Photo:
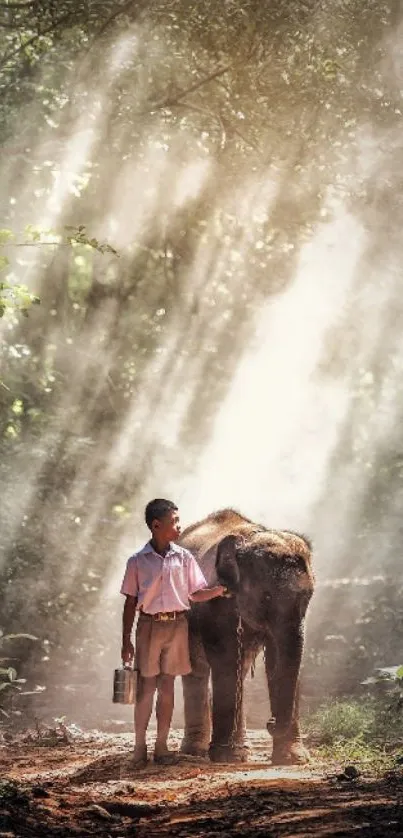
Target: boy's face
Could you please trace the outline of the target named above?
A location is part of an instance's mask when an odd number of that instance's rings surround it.
[[[179,511],[170,511],[161,519],[155,519],[152,523],[152,534],[165,541],[175,541],[179,538],[181,531]]]

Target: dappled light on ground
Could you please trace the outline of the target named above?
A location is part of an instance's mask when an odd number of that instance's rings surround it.
[[[148,767],[134,771],[130,766],[131,737],[102,734],[96,731],[75,736],[71,742],[40,745],[34,734],[30,742],[22,735],[19,743],[0,747],[0,764],[2,775],[0,786],[0,829],[34,838],[45,834],[49,836],[86,836],[92,833],[102,836],[150,835],[177,836],[288,836],[314,836],[359,835],[380,838],[387,834],[400,835],[403,824],[401,810],[401,789],[396,773],[381,781],[369,776],[345,783],[337,779],[339,766],[314,763],[310,768],[271,768],[267,761],[262,762],[262,751],[267,748],[267,735],[261,731],[250,731],[250,763],[238,766],[212,765],[207,760],[185,759],[177,766],[162,768],[150,762]],[[180,731],[173,731],[171,745],[179,741]]]

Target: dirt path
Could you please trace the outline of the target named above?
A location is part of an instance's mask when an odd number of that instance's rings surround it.
[[[308,769],[273,769],[268,762],[269,745],[267,735],[260,731],[250,731],[250,763],[238,766],[213,765],[203,760],[185,759],[176,767],[156,767],[151,761],[146,768],[134,772],[130,765],[131,736],[127,734],[113,735],[90,732],[65,743],[58,739],[22,737],[0,747],[0,838],[90,836],[152,838],[171,836],[214,838],[230,836],[252,836],[256,838],[293,838],[297,836],[353,836],[383,838],[390,835],[403,835],[402,776],[394,775],[380,779],[366,777],[343,781],[337,778],[341,768],[334,766],[313,765]],[[180,733],[175,732],[172,745],[179,741]]]

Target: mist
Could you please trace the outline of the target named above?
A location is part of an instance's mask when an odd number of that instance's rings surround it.
[[[109,22],[106,30],[85,19],[45,48],[45,59],[32,58],[29,74],[21,55],[4,54],[3,85],[19,80],[20,97],[8,94],[2,114],[1,225],[15,235],[1,246],[7,276],[41,298],[26,318],[14,312],[0,320],[1,348],[1,627],[4,632],[31,632],[40,639],[17,650],[36,685],[46,686],[47,713],[61,707],[78,720],[83,712],[81,684],[89,679],[88,704],[105,714],[120,646],[120,583],[127,557],[148,538],[142,510],[152,496],[169,496],[179,505],[184,526],[218,508],[230,506],[271,527],[297,530],[312,538],[318,586],[307,623],[306,688],[310,699],[355,685],[378,664],[401,664],[401,631],[390,641],[391,622],[398,619],[402,478],[400,379],[403,365],[401,292],[402,161],[401,22],[397,5],[368,3],[362,17],[355,5],[330,4],[324,8],[276,3],[242,9],[241,4],[172,6],[143,6]],[[94,244],[67,241],[68,229],[82,226]],[[26,10],[13,19],[15,29],[37,25]],[[329,663],[318,663],[329,637]],[[108,242],[118,253],[99,250]]]

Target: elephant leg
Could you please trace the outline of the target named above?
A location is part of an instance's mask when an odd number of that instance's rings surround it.
[[[278,637],[276,643],[267,646],[265,658],[271,708],[275,721],[272,734],[273,738],[273,744],[272,763],[277,765],[288,764],[303,764],[309,762],[309,753],[304,747],[302,743],[299,721],[299,674],[303,645],[303,634],[300,626],[294,627],[284,626],[284,630]]]
[[[245,712],[244,689],[244,683],[248,673],[255,658],[261,647],[261,645],[251,644],[244,641],[242,675],[242,687],[241,700],[239,710],[236,715],[236,721],[233,735],[234,747],[248,750],[246,735],[246,719]]]
[[[209,750],[210,759],[215,762],[221,762],[230,763],[244,761],[246,756],[244,746],[243,683],[236,703],[236,659],[234,655],[232,660],[228,660],[228,649],[225,655],[210,653],[209,658],[212,674],[212,737]],[[235,716],[237,711],[237,720]]]
[[[182,678],[184,705],[185,731],[183,740],[181,744],[181,753],[197,756],[207,756],[210,742],[211,728],[209,685],[210,667],[205,654],[201,637],[199,633],[190,627],[189,637],[192,672]]]
[[[256,648],[243,647],[242,654],[242,665],[239,684],[237,640],[227,640],[226,649],[221,654],[214,650],[207,650],[209,661],[211,665],[213,697],[212,708],[212,719],[213,723],[212,736],[209,752],[211,761],[230,763],[247,761],[246,726],[244,707],[244,681],[256,652]]]
[[[304,745],[302,740],[299,717],[300,689],[300,683],[299,678],[297,683],[293,717],[290,728],[287,748],[289,760],[291,764],[306,764],[310,762],[310,755],[308,750]]]

